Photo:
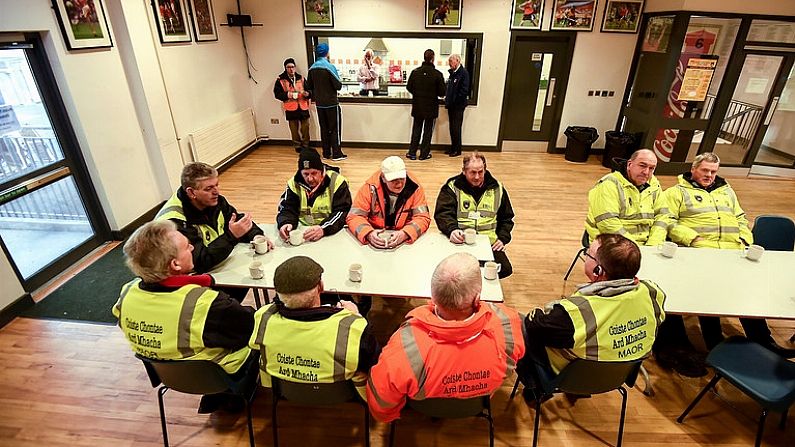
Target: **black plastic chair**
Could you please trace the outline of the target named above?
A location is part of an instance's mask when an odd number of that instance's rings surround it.
[[[618,436],[617,447],[620,447],[622,443],[627,401],[627,392],[623,385],[633,386],[644,359],[624,362],[603,362],[581,359],[576,359],[570,363],[556,376],[552,377],[547,370],[535,364],[542,383],[543,393],[547,396],[563,392],[576,395],[589,395],[605,393],[617,389],[623,397]],[[536,416],[534,428],[533,447],[537,446],[541,409],[541,395],[535,401]],[[520,380],[516,380],[510,398],[514,397]]]
[[[761,405],[763,409],[759,418],[755,446],[760,446],[766,417],[770,410],[782,413],[779,428],[784,429],[789,407],[795,402],[795,364],[760,345],[741,336],[735,336],[727,339],[712,350],[706,360],[707,364],[716,370],[716,374],[676,421],[682,423],[684,419],[707,392],[711,390],[717,395],[713,388],[722,377]]]
[[[408,400],[407,405],[414,410],[429,417],[443,419],[452,419],[472,417],[481,417],[487,419],[489,423],[489,446],[493,447],[494,443],[494,426],[491,414],[490,401],[490,395],[485,395],[466,399],[448,398],[432,398],[421,400]],[[396,424],[397,420],[391,422],[389,442],[389,446],[392,447],[394,443]]]
[[[278,447],[277,412],[277,406],[280,400],[286,400],[308,406],[320,406],[335,405],[350,401],[355,401],[363,405],[364,409],[365,443],[366,447],[370,446],[370,415],[368,406],[360,397],[352,381],[345,381],[330,383],[304,383],[281,380],[271,376],[273,396],[272,420],[274,447]]]
[[[582,247],[577,253],[574,258],[565,276],[564,277],[564,281],[567,281],[573,269],[581,255],[590,247],[590,239],[586,229],[582,237],[581,241]]]
[[[158,399],[164,446],[169,447],[163,395],[170,389],[187,394],[196,394],[200,395],[221,393],[235,396],[242,399],[245,403],[250,443],[251,447],[255,447],[255,444],[250,405],[256,388],[246,397],[244,387],[247,382],[246,378],[239,381],[232,380],[230,376],[220,365],[208,360],[154,360],[136,354],[136,357],[142,361],[153,387],[163,384],[158,390]],[[253,373],[257,373],[257,369],[253,369]]]
[[[795,223],[787,217],[772,215],[760,215],[755,219],[752,231],[754,239],[754,243],[763,247],[767,250],[776,251],[793,251],[795,248]]]

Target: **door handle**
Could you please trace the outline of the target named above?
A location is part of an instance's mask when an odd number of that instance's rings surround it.
[[[551,106],[554,100],[555,96],[555,90],[556,78],[550,78],[548,82],[547,96],[547,100],[545,105],[548,107]]]
[[[763,124],[764,126],[768,126],[777,108],[779,100],[779,97],[774,97],[771,102],[770,108],[766,117]]]

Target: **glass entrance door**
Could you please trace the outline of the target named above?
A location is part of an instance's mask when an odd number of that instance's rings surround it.
[[[754,166],[761,166],[785,168],[795,168],[795,65],[789,71],[782,91],[772,98],[770,107],[762,123],[764,127],[764,132],[760,146],[754,158]],[[794,170],[791,175],[795,175]]]
[[[109,234],[97,206],[88,207],[86,197],[93,198],[93,192],[87,184],[84,167],[53,79],[38,40],[10,45],[0,44],[0,243],[26,290],[31,291],[53,277],[65,267],[98,246]]]

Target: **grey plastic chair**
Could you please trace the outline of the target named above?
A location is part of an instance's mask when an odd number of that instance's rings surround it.
[[[282,400],[286,400],[308,406],[322,406],[335,405],[351,401],[357,402],[364,407],[365,446],[370,447],[370,416],[369,409],[366,403],[362,401],[351,380],[331,383],[310,383],[292,382],[272,377],[273,404],[272,411],[272,420],[274,447],[278,447],[277,410],[278,403]]]
[[[181,393],[202,395],[222,393],[240,397],[245,403],[250,443],[251,447],[255,447],[254,437],[250,406],[255,394],[256,385],[248,397],[244,393],[244,387],[248,382],[245,377],[239,381],[234,381],[230,376],[220,365],[208,360],[154,360],[136,354],[137,358],[143,362],[152,386],[156,387],[162,383],[158,391],[158,401],[164,446],[169,447],[167,428],[163,396],[170,388]],[[258,369],[252,368],[254,375]],[[257,365],[256,360],[253,365]]]
[[[448,398],[432,398],[421,400],[408,400],[407,406],[420,413],[433,418],[446,419],[454,419],[472,417],[481,417],[487,419],[489,423],[489,446],[493,447],[494,443],[494,426],[491,414],[490,401],[490,395],[486,395],[466,399]],[[393,447],[394,443],[396,424],[397,420],[391,422],[389,442],[389,447]]]

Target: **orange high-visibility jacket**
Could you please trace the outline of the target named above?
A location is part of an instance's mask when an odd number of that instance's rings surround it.
[[[463,321],[445,321],[436,316],[432,304],[416,308],[407,314],[407,319],[392,336],[380,356],[377,364],[371,369],[367,389],[367,400],[371,412],[379,421],[388,422],[397,419],[408,398],[415,400],[430,398],[467,398],[493,394],[515,367],[517,361],[525,355],[525,345],[522,330],[522,318],[516,311],[501,304],[481,302],[479,310],[471,317]]]
[[[407,171],[406,184],[403,191],[413,191],[403,204],[399,203],[396,212],[395,225],[387,228],[385,224],[385,193],[380,178],[381,172],[379,168],[365,183],[359,190],[354,200],[346,220],[348,228],[363,245],[368,243],[367,235],[375,229],[402,230],[407,233],[411,242],[416,240],[430,227],[430,214],[424,190],[412,173]]]

